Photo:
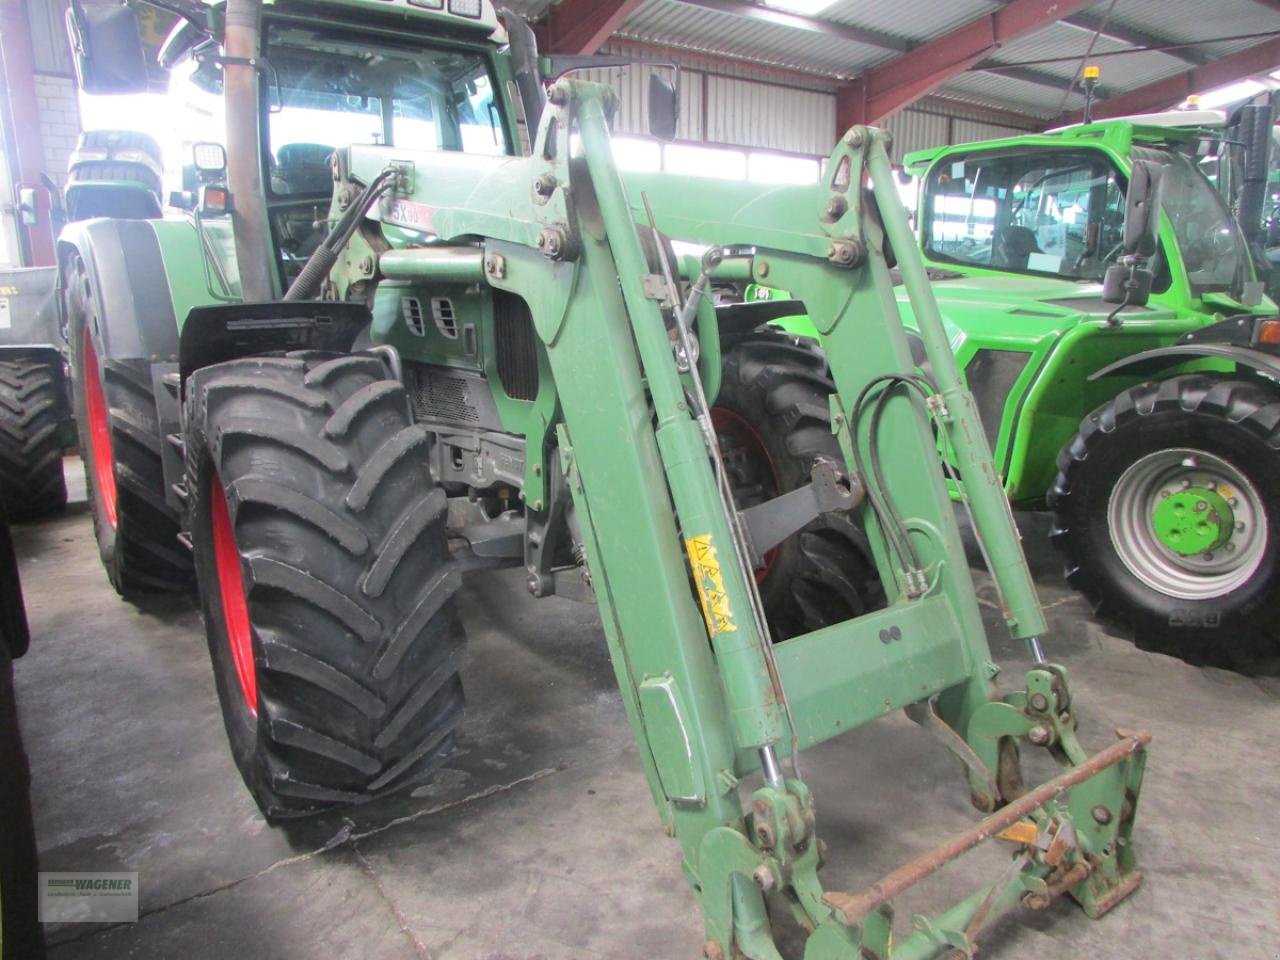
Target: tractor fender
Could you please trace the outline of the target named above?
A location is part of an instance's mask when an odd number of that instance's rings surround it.
[[[1093,381],[1119,372],[1143,375],[1159,372],[1196,359],[1212,359],[1228,361],[1261,375],[1280,380],[1280,357],[1263,351],[1243,346],[1221,343],[1197,343],[1193,344],[1177,344],[1132,355],[1105,367],[1090,375],[1089,380]]]
[[[176,362],[178,354],[178,332],[169,283],[157,233],[149,221],[99,219],[70,223],[59,236],[59,259],[65,274],[72,253],[78,253],[86,266],[101,323],[95,334],[95,347],[100,357],[115,359],[145,359],[154,363]]]
[[[369,309],[362,303],[343,301],[277,301],[257,303],[238,303],[196,306],[190,310],[182,325],[178,358],[180,379],[183,383],[196,370],[213,364],[270,353],[304,350],[344,353],[351,351],[358,335],[370,326],[372,319]]]

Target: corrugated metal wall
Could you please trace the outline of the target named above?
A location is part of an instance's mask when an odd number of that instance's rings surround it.
[[[772,78],[745,64],[740,68],[701,59],[694,53],[673,55],[680,68],[681,110],[678,140],[823,157],[829,155],[836,135],[834,83],[821,84],[817,77],[813,84]],[[1036,128],[1031,118],[1024,129],[995,124],[963,106],[928,101],[922,106],[906,109],[886,119],[883,126],[894,134],[894,160],[911,151],[935,146],[1012,135]],[[648,77],[655,69],[670,78],[671,70],[638,65],[625,70],[591,71],[586,76],[613,86],[621,101],[613,129],[620,135],[644,135],[646,131]],[[615,41],[601,52],[643,60],[656,58],[652,49]]]
[[[642,135],[647,134],[648,88],[650,75],[656,73],[666,79],[671,80],[672,72],[669,68],[636,65],[625,69],[591,70],[578,74],[581,78],[610,85],[618,95],[619,104],[613,125],[614,133]],[[679,88],[680,100],[680,115],[677,127],[677,140],[700,141],[704,139],[702,127],[702,89],[704,78],[702,74],[681,71]]]
[[[899,163],[904,155],[915,150],[947,144],[953,118],[937,113],[907,109],[888,117],[882,125],[894,136],[893,159]]]
[[[905,109],[885,119],[882,126],[894,135],[893,159],[899,162],[908,153],[925,148],[1019,135],[1037,129],[1036,121],[1029,119],[1026,126],[1020,127],[999,124],[975,117],[961,106],[954,107],[936,106],[932,103],[925,107]]]
[[[1013,136],[1027,132],[1025,128],[1021,129],[997,124],[986,121],[957,118],[954,123],[953,142],[958,143]]]
[[[677,136],[678,140],[765,149],[810,155],[826,155],[832,146],[835,121],[834,97],[829,89],[813,90],[790,84],[783,85],[753,76],[748,68],[737,71],[719,64],[713,72],[695,55],[675,57],[679,68],[681,112]],[[624,70],[588,71],[583,76],[612,85],[619,95],[620,104],[614,127],[616,133],[642,135],[647,131],[647,96],[649,75],[655,71],[669,79],[673,74],[668,68],[637,65]],[[616,42],[605,47],[604,53],[654,60],[653,52]]]
[[[706,139],[711,142],[777,150],[812,155],[826,155],[833,145],[835,124],[835,103],[832,95],[719,76],[707,76]]]

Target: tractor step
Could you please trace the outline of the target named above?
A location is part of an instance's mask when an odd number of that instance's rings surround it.
[[[170,508],[179,513],[185,509],[186,499],[179,491],[185,476],[185,455],[181,423],[181,383],[178,363],[154,363],[151,368],[152,382],[160,434],[164,439],[161,449],[161,464],[163,472],[165,501]]]

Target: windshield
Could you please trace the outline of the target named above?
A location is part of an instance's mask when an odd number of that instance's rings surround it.
[[[938,260],[1015,272],[1054,276],[1074,280],[1100,281],[1108,265],[1120,254],[1123,229],[1124,190],[1114,166],[1097,150],[1042,150],[971,155],[937,164],[930,173],[922,216],[926,252]]]
[[[275,24],[268,28],[267,56],[272,69],[272,103],[268,125],[272,191],[276,194],[327,193],[332,185],[327,159],[336,147],[356,143],[382,143],[419,151],[441,150],[500,155],[510,152],[486,59],[468,51],[385,45],[296,26]]]
[[[1193,294],[1197,296],[1209,291],[1226,292],[1237,291],[1244,279],[1248,257],[1240,230],[1215,188],[1199,169],[1193,159],[1170,151],[1134,148],[1134,157],[1149,158],[1164,165],[1162,192],[1163,211],[1170,218]]]

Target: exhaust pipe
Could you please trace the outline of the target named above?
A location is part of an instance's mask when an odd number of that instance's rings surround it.
[[[232,197],[231,214],[242,297],[245,302],[263,302],[279,298],[278,279],[274,265],[262,172],[260,130],[260,74],[258,66],[261,44],[261,0],[228,0],[225,17],[223,95],[225,107],[228,187]]]

